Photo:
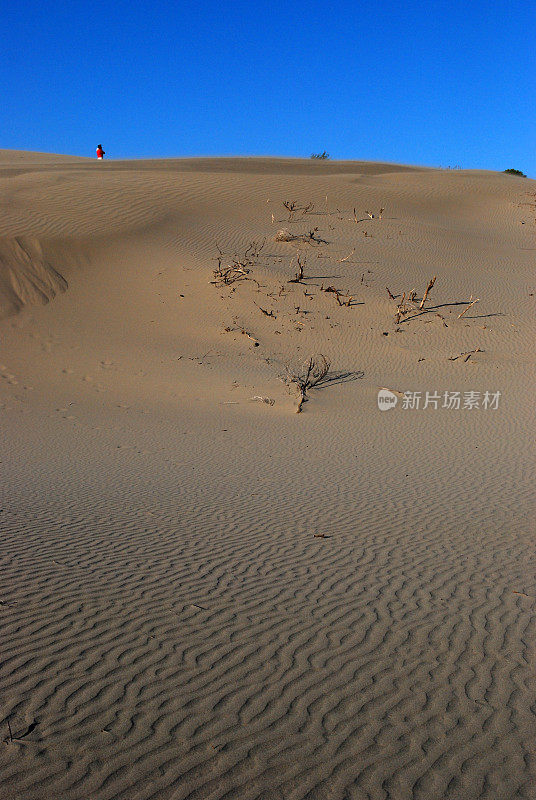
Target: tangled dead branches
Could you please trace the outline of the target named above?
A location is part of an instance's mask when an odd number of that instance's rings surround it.
[[[251,271],[251,267],[256,265],[257,260],[266,242],[266,238],[261,241],[251,241],[246,249],[242,257],[233,257],[230,262],[223,268],[222,261],[224,253],[216,243],[219,254],[217,259],[218,267],[213,270],[214,279],[210,282],[217,286],[230,285],[238,281],[247,280],[255,280],[247,277]]]
[[[358,301],[354,302],[354,297],[347,294],[344,294],[342,290],[340,290],[333,286],[329,285],[325,288],[323,283],[320,288],[320,291],[328,293],[334,293],[336,301],[339,307],[347,307],[349,308],[359,304]]]
[[[328,374],[331,364],[324,355],[318,354],[310,357],[299,370],[293,370],[287,365],[286,370],[286,374],[283,379],[287,386],[295,386],[298,392],[297,405],[296,414],[301,412],[303,403],[307,401],[307,394],[308,390],[319,384]]]
[[[436,275],[429,282],[420,304],[416,297],[416,291],[414,290],[409,293],[406,298],[406,292],[403,293],[401,301],[397,306],[396,323],[398,324],[403,317],[412,311],[421,310],[423,309],[427,298],[430,291],[433,287],[436,280]],[[393,297],[392,293],[387,289],[390,296]]]
[[[286,210],[289,212],[288,221],[289,222],[293,221],[296,213],[301,213],[302,217],[314,209],[314,204],[310,203],[305,206],[299,206],[296,201],[284,201],[283,204]]]
[[[221,259],[218,259],[218,267],[213,270],[214,279],[210,283],[217,286],[230,285],[238,281],[247,280],[251,270],[242,263],[238,261],[235,261],[223,268],[221,264]]]
[[[266,243],[266,237],[261,241],[251,241],[245,251],[244,255],[244,259],[249,260],[252,265],[259,256]]]
[[[328,242],[317,235],[319,228],[315,227],[307,233],[297,234],[292,233],[286,229],[282,229],[278,231],[274,238],[275,242],[301,242],[315,244],[327,244]]]

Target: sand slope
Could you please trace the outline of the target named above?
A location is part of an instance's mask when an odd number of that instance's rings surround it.
[[[534,255],[536,251],[536,186],[530,180],[484,172],[451,172],[382,164],[264,159],[204,159],[100,163],[53,155],[0,151],[0,408],[2,415],[0,749],[0,798],[121,800],[237,798],[341,800],[490,800],[534,797],[534,450],[529,432],[534,428]],[[331,380],[312,394],[301,415],[280,376],[319,351],[331,359]],[[246,280],[224,288],[210,284],[219,258],[223,267],[265,240]],[[441,408],[446,392],[501,392],[498,409]],[[377,410],[378,387],[422,392],[421,409]],[[419,299],[432,275],[438,275],[423,314],[411,313],[397,325],[395,296],[415,290]],[[274,241],[283,227],[296,236],[315,230],[316,243]],[[284,200],[315,207],[289,221]],[[307,280],[290,285],[299,252]],[[439,407],[423,409],[425,391],[440,395]],[[480,301],[458,319],[472,297]]]

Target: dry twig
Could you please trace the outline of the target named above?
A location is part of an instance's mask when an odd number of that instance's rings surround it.
[[[428,295],[428,294],[433,287],[435,283],[437,275],[436,277],[435,274],[431,280],[430,280],[425,292],[422,300],[419,307],[421,309],[423,308]]]
[[[276,319],[276,315],[274,314],[273,310],[268,311],[256,303],[254,301],[254,305],[256,305],[262,313],[268,317],[272,317],[272,318]]]
[[[302,261],[299,253],[298,252],[297,257],[298,271],[293,279],[289,279],[288,283],[299,283],[303,280],[304,276],[304,269],[306,261],[306,257],[304,257],[303,263]]]
[[[459,319],[465,315],[469,309],[473,306],[478,302],[479,302],[479,298],[476,299],[471,301],[470,301],[469,305],[458,315],[457,319]]]
[[[472,355],[479,352],[484,352],[478,347],[471,351],[466,351],[452,357],[448,357],[448,360],[453,361],[454,361],[464,356],[465,356],[464,361],[465,362],[467,362]]]
[[[259,341],[245,329],[239,326],[235,328],[228,326],[224,328],[224,332],[233,332],[237,331],[244,335],[248,338],[254,342],[254,346],[259,346]]]
[[[348,260],[355,252],[355,247],[347,256],[337,261],[337,263],[342,263]]]

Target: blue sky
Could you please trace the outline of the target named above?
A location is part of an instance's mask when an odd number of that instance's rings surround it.
[[[513,166],[536,177],[536,45],[535,3],[495,1],[407,2],[279,2],[170,2],[158,0],[144,5],[118,0],[108,3],[8,1],[4,6],[0,38],[0,62],[2,69],[0,147],[92,156],[100,141],[111,158],[211,155],[262,155],[305,156],[327,149],[332,157],[502,170]]]

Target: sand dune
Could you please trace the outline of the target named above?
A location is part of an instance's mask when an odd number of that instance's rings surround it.
[[[273,799],[296,800],[491,800],[534,797],[534,449],[534,275],[536,188],[531,180],[488,172],[432,170],[401,165],[244,158],[109,162],[0,150],[0,407],[2,414],[0,749],[0,798],[87,800]],[[296,415],[296,393],[280,378],[317,352],[331,360],[329,377]],[[239,260],[250,272],[231,286],[212,284],[219,259],[222,269]],[[384,413],[377,409],[378,388],[394,389],[398,407]],[[418,303],[396,323],[397,305],[414,290]],[[403,392],[421,392],[419,409],[403,408]],[[302,283],[288,283],[298,269],[298,255],[305,268]],[[314,208],[289,215],[283,201]],[[417,307],[433,275],[437,279],[422,310]],[[460,409],[443,407],[454,392],[460,392]],[[275,241],[283,227],[294,240]]]

